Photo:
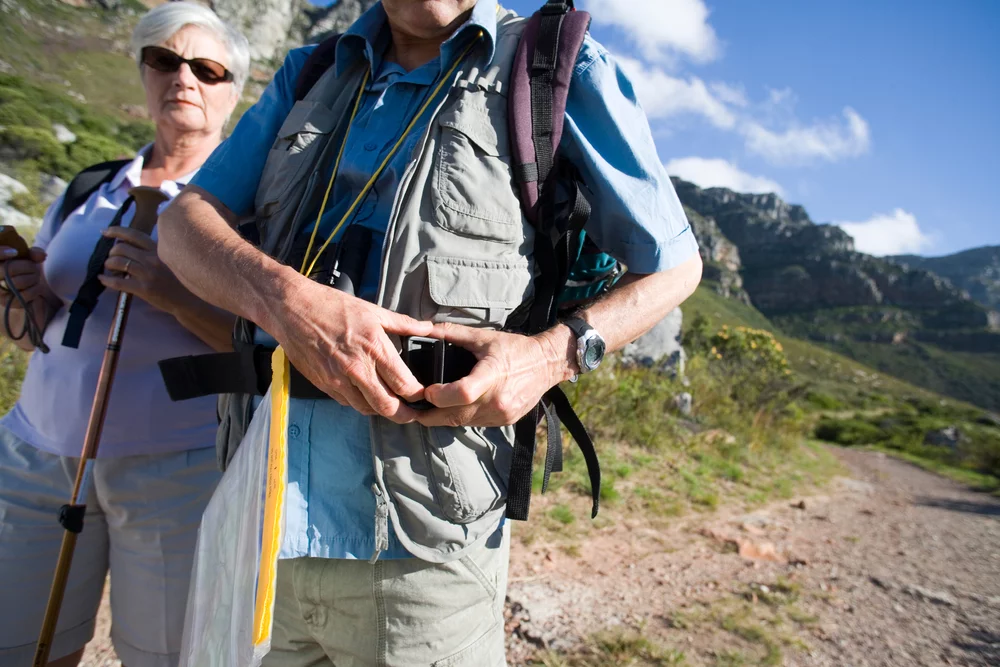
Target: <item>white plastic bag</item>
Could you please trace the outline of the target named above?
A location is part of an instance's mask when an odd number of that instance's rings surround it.
[[[277,555],[284,527],[283,504],[287,475],[287,372],[283,354],[275,354],[274,383],[255,413],[247,432],[207,507],[201,523],[192,572],[179,667],[258,667],[270,648]]]

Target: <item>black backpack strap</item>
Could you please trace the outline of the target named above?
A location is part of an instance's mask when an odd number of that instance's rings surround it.
[[[570,434],[577,443],[584,457],[588,472],[592,496],[592,518],[596,518],[599,510],[601,486],[601,471],[595,445],[582,422],[576,414],[568,398],[557,385],[545,393],[544,398],[554,409],[561,423],[565,425]]]
[[[335,61],[336,46],[341,36],[340,34],[336,34],[320,42],[317,46],[309,55],[298,75],[295,88],[295,101],[303,100],[312,88]]]
[[[78,173],[71,181],[65,191],[58,215],[58,225],[62,224],[70,214],[87,201],[92,194],[102,185],[111,181],[118,172],[133,160],[123,159],[100,163],[89,167]]]
[[[113,238],[102,236],[98,241],[88,261],[86,277],[69,309],[69,316],[61,345],[75,349],[78,348],[85,322],[96,306],[99,298],[105,288],[98,278],[104,272],[104,265],[115,242]],[[117,211],[108,228],[120,226],[125,214],[135,200],[130,195]]]

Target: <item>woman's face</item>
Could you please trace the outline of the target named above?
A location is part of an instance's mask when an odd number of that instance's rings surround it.
[[[144,65],[141,70],[146,96],[147,108],[158,129],[171,129],[182,133],[193,132],[212,134],[220,132],[236,105],[238,100],[233,82],[205,83],[194,76],[189,65],[184,62],[176,72],[163,72]],[[225,47],[207,31],[195,26],[186,26],[159,45],[172,51],[187,59],[204,58],[216,61],[228,69],[230,64]]]

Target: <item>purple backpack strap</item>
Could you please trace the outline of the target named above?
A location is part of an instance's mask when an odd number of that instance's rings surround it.
[[[590,14],[575,10],[572,0],[550,0],[529,18],[518,47],[510,80],[509,109],[509,123],[512,146],[514,176],[520,187],[522,205],[528,220],[537,226],[539,193],[553,167],[564,125],[566,103],[576,61],[590,23]]]

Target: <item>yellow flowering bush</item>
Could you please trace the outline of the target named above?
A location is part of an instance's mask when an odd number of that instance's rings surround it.
[[[770,331],[742,326],[731,328],[725,325],[707,341],[710,346],[709,357],[717,361],[724,361],[730,364],[748,365],[758,372],[766,374],[785,375],[791,374],[783,347]]]

